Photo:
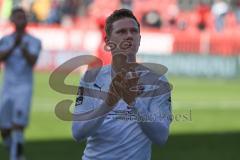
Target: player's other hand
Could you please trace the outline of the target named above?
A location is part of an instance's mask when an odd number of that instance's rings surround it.
[[[111,83],[109,89],[108,95],[106,99],[106,103],[110,106],[114,106],[121,98],[122,92],[123,73],[122,72],[118,72],[120,73],[117,73],[115,77],[113,78]]]
[[[121,96],[124,101],[129,105],[133,105],[132,104],[135,100],[142,92],[139,88],[138,85],[139,77],[134,70],[135,69],[130,68],[128,72],[124,71],[125,74],[123,82],[122,91],[122,96]]]
[[[20,45],[22,41],[23,35],[23,33],[20,33],[16,32],[15,40],[14,45],[14,47],[16,47]]]
[[[139,78],[136,73],[135,75],[134,72],[134,71],[130,69],[127,73],[126,69],[122,69],[121,72],[117,73],[116,75],[113,79],[111,84],[110,85],[109,94],[107,100],[108,104],[110,104],[110,106],[114,106],[120,99],[123,99],[127,104],[131,105],[135,100],[138,95],[141,94],[141,91],[137,89],[136,90]]]

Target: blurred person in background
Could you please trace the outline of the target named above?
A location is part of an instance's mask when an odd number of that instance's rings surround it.
[[[162,21],[159,13],[157,12],[159,11],[154,10],[150,10],[152,11],[149,11],[143,14],[142,19],[141,21],[144,27],[153,28],[160,28],[162,25]]]
[[[77,16],[80,4],[80,1],[78,0],[65,0],[63,4],[63,10],[64,14],[68,15],[72,17],[73,17]]]
[[[177,6],[174,2],[173,4],[170,4],[167,9],[167,13],[166,11],[167,15],[168,23],[169,27],[173,28],[177,28],[177,26],[178,20],[177,20],[179,13],[179,9],[178,4]]]
[[[36,16],[36,20],[40,22],[43,22],[47,20],[45,19],[47,19],[50,12],[51,6],[51,1],[49,0],[34,0],[32,3],[32,9],[31,7],[33,14],[34,12]]]
[[[227,13],[229,8],[228,3],[227,3],[223,0],[215,0],[213,5],[212,6],[212,13],[215,19],[214,18],[215,22],[215,27],[217,31],[222,31],[224,29],[225,17]]]
[[[107,18],[101,17],[99,18],[98,18],[96,22],[99,30],[101,34],[101,39],[100,43],[98,47],[95,55],[100,59],[102,60],[103,64],[103,65],[107,65],[111,64],[111,58],[112,58],[110,53],[106,51],[105,47],[104,49],[105,43],[105,39],[106,35],[105,28],[105,19]]]
[[[91,7],[91,4],[95,1],[93,0],[81,0],[81,2],[79,8],[79,12],[81,13],[78,13],[82,16],[88,16],[88,9],[90,5]]]
[[[235,14],[237,23],[240,24],[240,0],[235,0],[234,4],[235,8]]]
[[[89,82],[89,78],[95,73],[95,69],[87,71],[81,80],[75,106],[75,115],[90,113],[91,119],[78,121],[82,116],[73,118],[72,132],[73,136],[76,141],[81,141],[87,138],[87,143],[82,160],[118,160],[122,159],[127,160],[151,160],[151,147],[153,142],[161,146],[165,144],[168,138],[171,119],[171,94],[168,88],[161,87],[165,92],[161,95],[153,97],[138,97],[139,94],[146,90],[142,86],[135,90],[131,90],[130,88],[137,85],[138,81],[144,80],[138,74],[127,80],[127,73],[137,73],[137,66],[141,71],[144,67],[136,62],[136,57],[141,39],[139,22],[130,10],[124,9],[114,11],[107,19],[105,28],[106,34],[105,43],[109,46],[112,56],[112,61],[111,65],[103,66],[93,82]],[[88,96],[86,91],[87,89],[99,89],[99,95],[103,91],[107,93],[103,101],[99,98]],[[161,75],[154,80],[167,83],[165,77]],[[131,114],[141,119],[128,119]],[[153,80],[150,75],[146,75],[148,80]],[[95,96],[97,91],[93,90]],[[132,64],[137,65],[133,68]],[[163,115],[163,117],[158,116]]]
[[[202,0],[201,0],[198,5],[196,9],[198,17],[198,21],[197,26],[199,30],[205,30],[207,26],[207,22],[210,11],[210,9],[209,5]]]
[[[80,7],[81,1],[77,0],[65,0],[62,5],[63,19],[63,25],[73,25],[75,24],[75,20],[79,13],[79,9]]]
[[[4,77],[3,84],[1,92],[0,107],[0,128],[4,146],[9,150],[10,160],[24,160],[23,146],[24,142],[24,131],[28,123],[31,101],[32,97],[33,75],[33,68],[38,58],[39,54],[41,50],[41,41],[26,32],[27,20],[27,16],[25,11],[21,8],[14,8],[11,13],[11,17],[10,18],[15,27],[15,31],[12,33],[3,37],[0,41],[0,61],[4,63]]]
[[[29,22],[34,23],[39,23],[39,20],[36,13],[35,12],[34,7],[33,9],[34,4],[33,1],[30,5],[29,13],[28,18]]]
[[[49,14],[46,21],[48,22],[46,23],[53,24],[61,24],[62,16],[62,9],[61,4],[59,0],[52,0],[51,3],[51,7],[49,13]]]

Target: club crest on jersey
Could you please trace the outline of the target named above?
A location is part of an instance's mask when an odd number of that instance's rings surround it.
[[[79,86],[78,90],[77,95],[75,106],[80,105],[83,103],[84,97],[83,98],[84,91],[84,87]]]

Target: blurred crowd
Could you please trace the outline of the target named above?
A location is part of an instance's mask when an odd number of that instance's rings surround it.
[[[58,24],[62,23],[63,18],[67,17],[73,19],[79,16],[84,16],[85,14],[85,10],[88,6],[94,0],[0,0],[1,16],[2,19],[7,19],[9,16],[11,9],[12,8],[16,6],[22,6],[29,14],[29,20],[30,22],[41,23]]]
[[[232,11],[235,12],[235,18],[237,23],[240,24],[240,0],[234,0],[231,7],[228,2],[223,0],[215,0],[211,7],[206,3],[205,3],[202,1],[201,0],[196,9],[199,19],[198,23],[198,27],[200,30],[204,30],[207,26],[208,15],[211,13],[214,18],[214,22],[216,30],[218,31],[222,31],[224,28],[225,21],[225,17]]]
[[[197,0],[194,6],[185,10],[179,6],[180,1],[176,0],[107,0],[38,0],[0,0],[0,6],[1,10],[0,17],[1,21],[6,21],[12,7],[22,5],[30,14],[29,18],[30,22],[38,23],[57,24],[67,24],[74,25],[81,17],[85,17],[95,16],[96,18],[103,17],[110,9],[127,8],[136,11],[136,15],[141,22],[143,27],[148,28],[176,28],[182,30],[194,25],[194,27],[202,31],[208,28],[212,24],[217,31],[222,31],[225,26],[227,17],[234,17],[233,24],[239,27],[240,23],[240,0]]]

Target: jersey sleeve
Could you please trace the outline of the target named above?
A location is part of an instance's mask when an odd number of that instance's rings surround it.
[[[30,53],[31,54],[37,57],[38,57],[42,48],[42,45],[40,40],[39,39],[35,39],[29,42],[31,44],[29,45],[28,46],[28,50]]]
[[[4,37],[0,39],[0,54],[5,51],[11,48],[12,46],[10,39],[6,37]]]
[[[169,133],[169,129],[171,121],[172,121],[171,104],[171,94],[169,89],[169,92],[167,92],[158,96],[153,97],[149,97],[147,101],[140,103],[141,105],[135,107],[137,108],[141,118],[139,122],[140,125],[143,131],[148,138],[154,143],[158,144],[159,146],[163,146],[167,141]],[[163,82],[167,82],[166,79],[160,78]]]
[[[76,141],[80,141],[90,136],[100,127],[103,122],[105,118],[106,117],[99,117],[99,118],[81,121],[76,120],[78,119],[73,119],[72,128],[72,133],[73,137]],[[82,80],[81,79],[77,95],[74,112],[75,115],[88,112],[89,111],[91,111],[96,107],[100,105],[100,103],[98,99],[93,97],[87,96],[85,94],[85,87],[87,88],[91,88],[91,83],[87,83]]]
[[[77,95],[75,104],[75,108],[74,112],[77,113],[83,113],[91,110],[94,109],[94,99],[91,97],[85,95],[85,88],[88,88],[90,85],[87,83],[81,80],[79,85]]]
[[[167,94],[157,97],[153,98],[153,100],[151,102],[149,107],[150,113],[154,113],[154,120],[157,121],[162,122],[167,126],[169,126],[172,120],[172,112],[171,97],[171,93],[165,93]]]
[[[159,122],[163,123],[167,126],[169,126],[172,120],[172,111],[171,96],[171,92],[170,88],[169,89],[165,89],[163,90],[167,90],[166,93],[161,94],[158,96],[151,97],[140,99],[140,102],[138,102],[136,107],[138,108],[139,114],[143,116],[145,118],[144,121]],[[158,79],[164,83],[168,83],[167,79],[163,76]],[[171,86],[169,85],[166,87],[170,87]]]

